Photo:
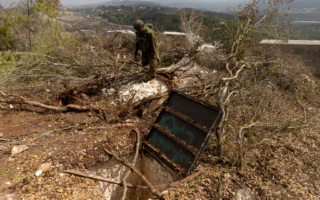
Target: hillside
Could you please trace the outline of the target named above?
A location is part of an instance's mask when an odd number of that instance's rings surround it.
[[[290,13],[290,17],[291,17],[293,21],[320,21],[320,8],[312,8],[301,10],[299,9],[295,10]],[[300,12],[302,13],[299,13]]]
[[[80,14],[84,16],[98,16],[114,24],[124,25],[128,25],[132,26],[136,19],[140,19],[147,23],[152,23],[157,30],[161,32],[166,31],[174,31],[181,32],[180,24],[181,22],[180,16],[181,10],[176,9],[172,8],[158,7],[138,7],[140,8],[129,6],[100,6],[94,9],[90,8],[73,8],[69,11]],[[197,14],[203,15],[203,24],[205,25],[203,30],[203,34],[207,35],[209,34],[212,36],[208,37],[208,41],[213,41],[217,40],[222,42],[226,40],[225,35],[220,31],[215,31],[214,35],[209,33],[212,29],[222,27],[228,20],[232,20],[234,18],[233,15],[221,13],[206,11],[202,12],[197,10]],[[189,18],[193,10],[194,9],[186,9]]]
[[[139,7],[143,6],[154,7],[161,7],[163,6],[159,4],[151,1],[109,1],[111,2],[100,3],[96,5],[100,6],[104,6],[102,5],[107,6],[130,6]]]
[[[99,60],[97,56],[105,59],[118,53],[129,56],[126,52],[117,50],[101,54],[101,44],[88,41],[94,48],[79,45],[76,49],[61,49],[60,55],[68,60],[70,52],[77,61],[87,58],[87,62],[78,67],[76,63],[64,60],[64,64],[77,70],[87,69],[87,73],[96,74],[97,79],[92,80],[81,77],[81,84],[68,82],[74,80],[74,74],[57,75],[66,77],[65,82],[58,82],[14,88],[9,90],[16,95],[12,98],[25,98],[29,101],[21,99],[20,104],[14,104],[13,99],[2,94],[0,99],[1,111],[0,133],[3,133],[0,151],[2,166],[0,175],[2,196],[35,199],[42,197],[62,199],[71,199],[107,198],[111,193],[107,189],[111,184],[68,174],[65,170],[78,170],[86,174],[90,173],[120,181],[122,176],[115,175],[124,173],[120,166],[106,154],[104,148],[130,160],[136,146],[136,133],[140,135],[141,139],[145,138],[160,111],[158,103],[164,96],[156,96],[134,106],[129,111],[125,109],[128,104],[118,99],[132,86],[126,83],[130,81],[137,85],[146,84],[139,81],[139,77],[145,73],[133,63],[129,62],[123,67],[115,80],[113,69]],[[247,96],[238,95],[231,99],[232,107],[229,122],[236,126],[249,118],[248,114],[263,100],[261,110],[258,115],[262,121],[266,112],[270,122],[304,116],[304,107],[308,110],[306,115],[309,122],[307,127],[284,130],[274,135],[263,144],[256,147],[248,153],[245,168],[239,172],[237,165],[236,137],[229,134],[226,140],[225,159],[222,163],[217,157],[217,141],[214,136],[203,155],[195,172],[202,172],[198,176],[172,187],[167,188],[163,191],[172,199],[215,199],[220,196],[226,199],[232,199],[241,194],[249,195],[253,198],[311,199],[319,197],[318,188],[313,186],[319,184],[320,176],[318,171],[319,161],[319,119],[315,116],[320,112],[318,106],[319,100],[310,89],[317,88],[318,81],[312,78],[312,82],[304,81],[301,99],[302,106],[295,100],[295,94],[285,88],[290,82],[278,76],[277,66],[257,73],[257,81],[261,84],[258,88],[244,76],[239,83]],[[223,51],[209,51],[199,52],[195,57],[180,59],[176,57],[176,63],[169,67],[157,70],[159,81],[163,80],[167,88],[174,88],[214,105],[216,105],[215,90],[211,85],[218,81],[221,74],[219,60],[212,60],[213,65],[207,64],[208,56],[216,55],[225,56]],[[59,101],[70,106],[75,105],[92,105],[91,110],[60,112],[30,105],[25,102],[39,102],[50,105],[54,108],[67,108],[59,105]],[[297,69],[307,72],[307,68],[300,69],[295,67],[299,61],[292,58],[285,58],[281,67],[289,66],[293,75]],[[166,53],[175,53],[183,50],[169,40],[160,48],[167,47]],[[107,72],[105,93],[96,88],[103,87],[102,70],[99,65],[103,66]],[[130,188],[127,195],[136,194],[131,198],[152,196]],[[12,148],[18,145],[26,145],[28,148],[22,152],[12,155]],[[41,165],[48,163],[52,165],[39,176],[35,175]],[[262,131],[258,129],[245,135],[249,141]],[[143,185],[132,176],[129,183],[137,185]],[[114,56],[106,62],[112,65]],[[120,63],[126,62],[121,55]],[[141,149],[140,155],[142,160],[144,155]],[[48,70],[62,70],[56,67]],[[112,169],[113,173],[109,174],[107,169]],[[158,182],[151,182],[155,185],[162,184]],[[266,128],[266,134],[272,130]],[[169,76],[173,71],[176,76]],[[267,53],[274,51],[265,49]],[[290,79],[295,76],[287,75]],[[228,130],[232,133],[232,126]],[[146,171],[153,171],[151,167]],[[167,70],[166,74],[161,70]]]
[[[290,27],[291,27],[292,31],[293,31],[293,35],[290,36],[290,39],[307,40],[320,40],[320,28],[319,24],[320,14],[320,8],[319,8],[313,7],[315,8],[311,8],[303,9],[299,8],[295,9],[290,12],[289,16],[293,21]]]
[[[154,8],[152,7],[142,7],[138,8],[130,6],[100,6],[95,10],[88,8],[72,8],[70,11],[89,14],[94,14],[99,16],[110,21],[110,22],[115,23],[122,25],[132,25],[136,19],[140,19],[146,22],[153,23],[159,30],[172,31],[181,31],[180,26],[180,19],[179,10],[171,8],[159,7]],[[224,20],[233,20],[233,15],[226,14],[206,11],[208,12],[203,12],[204,16],[204,25],[219,26],[220,21],[221,22]]]
[[[234,13],[234,9],[236,9],[238,5],[246,5],[244,4],[249,2],[244,0],[226,1],[219,1],[201,0],[194,2],[196,1],[188,0],[154,0],[154,2],[159,3],[164,6],[167,6],[181,8],[187,7],[202,10],[216,11],[218,10],[222,12],[226,11]],[[293,9],[314,8],[320,8],[320,2],[317,0],[296,0],[287,5],[283,6],[286,8],[289,7]]]
[[[111,200],[126,199],[205,200],[209,199],[258,200],[282,199],[293,200],[320,198],[320,134],[320,95],[320,80],[314,76],[312,68],[296,54],[283,54],[278,46],[259,46],[254,37],[284,33],[274,28],[275,24],[264,20],[260,24],[250,23],[252,15],[244,14],[229,26],[222,26],[220,22],[228,22],[210,13],[205,13],[206,25],[221,28],[222,37],[228,39],[206,43],[217,36],[211,28],[201,41],[197,35],[203,27],[189,19],[190,9],[183,13],[184,21],[180,25],[177,10],[165,8],[135,8],[126,6],[79,8],[60,14],[55,6],[35,1],[35,10],[23,5],[3,11],[3,22],[0,26],[0,184],[0,199],[23,199],[27,200],[42,199],[104,199]],[[168,21],[171,28],[183,27],[189,30],[187,35],[157,35],[158,61],[155,80],[146,80],[150,67],[141,65],[141,56],[134,57],[136,38],[134,32],[126,32],[135,17],[154,23],[161,30]],[[126,25],[111,24],[112,17]],[[175,95],[177,99],[173,102],[169,99]],[[156,18],[149,17],[153,12]],[[270,10],[277,12],[277,7]],[[316,48],[315,55],[320,52]]]
[[[311,8],[315,8],[320,9],[320,2],[317,0],[296,0],[289,4],[289,7],[294,9]]]
[[[301,40],[320,40],[320,24],[316,23],[308,22],[301,22],[299,23],[293,23],[295,24],[291,26],[292,28],[293,33],[290,37],[290,39]]]
[[[126,25],[132,25],[136,18],[148,23],[152,23],[159,31],[176,31],[181,32],[180,25],[180,10],[173,8],[158,6],[154,7],[150,6],[144,6],[134,1],[121,1],[116,3],[120,6],[109,6],[101,5],[94,9],[92,7],[80,8],[72,8],[71,11],[78,13],[80,13],[85,16],[90,15],[95,16],[99,16],[108,21],[115,24]],[[298,22],[292,24],[291,28],[294,34],[289,37],[291,39],[320,40],[319,26],[310,22]],[[230,21],[234,19],[234,15],[232,14],[221,13],[209,11],[202,11],[203,15],[203,21],[205,26],[213,28],[221,27],[221,23],[225,23],[227,19]],[[291,17],[293,21],[317,21],[320,17],[320,8],[297,8],[289,12],[289,17]],[[226,40],[222,32],[216,32],[214,39],[223,42]],[[192,9],[186,9],[191,13]],[[127,5],[132,4],[129,6],[124,6],[123,4]],[[140,8],[134,7],[136,6],[140,6]]]

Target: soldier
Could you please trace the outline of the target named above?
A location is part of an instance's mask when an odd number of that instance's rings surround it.
[[[139,20],[138,20],[134,22],[134,28],[136,31],[137,42],[136,45],[136,50],[134,54],[136,59],[137,54],[139,56],[138,51],[140,50],[142,51],[141,60],[142,64],[144,67],[148,65],[149,65],[149,73],[147,76],[145,81],[151,80],[155,78],[155,72],[157,63],[158,55],[156,43],[156,39],[154,31],[150,29],[144,25],[143,21]]]

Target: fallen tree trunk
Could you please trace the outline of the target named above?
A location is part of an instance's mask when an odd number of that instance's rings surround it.
[[[50,110],[66,112],[69,111],[93,111],[91,110],[98,111],[103,110],[103,108],[91,105],[83,106],[71,104],[63,107],[52,106],[41,103],[34,101],[29,101],[25,98],[21,96],[13,94],[5,94],[4,92],[0,91],[0,94],[3,96],[8,97],[12,96],[21,99],[20,101],[12,100],[6,100],[0,97],[0,102],[10,104],[24,104],[38,107]]]
[[[7,96],[5,97],[13,96],[18,98],[21,100],[6,100],[0,97],[0,102],[8,104],[22,104],[29,105],[46,109],[51,110],[63,112],[75,111],[82,112],[91,111],[95,111],[100,112],[106,110],[102,107],[100,107],[92,105],[83,105],[83,106],[72,104],[67,105],[63,107],[53,106],[34,101],[29,101],[25,98],[21,96],[13,94],[8,95],[0,91],[0,95]],[[132,104],[133,108],[138,106],[150,100],[158,98],[162,98],[167,97],[170,93],[166,93],[162,95],[157,95],[150,97],[146,98],[142,100]]]
[[[72,104],[62,107],[60,107],[52,106],[48,105],[33,101],[24,101],[26,100],[18,101],[5,100],[1,98],[0,97],[0,102],[6,103],[9,104],[24,104],[38,107],[43,108],[50,110],[66,112],[69,111],[92,111],[90,110],[98,111],[102,110],[102,109],[96,106],[91,105],[85,106],[83,106]]]

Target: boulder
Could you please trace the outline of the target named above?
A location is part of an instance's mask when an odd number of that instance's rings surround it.
[[[154,79],[145,83],[130,84],[130,83],[121,87],[119,91],[119,98],[120,102],[122,101],[126,102],[127,101],[135,94],[135,96],[133,100],[133,104],[134,103],[143,99],[154,96],[158,94],[163,94],[167,92],[168,88],[166,84],[162,81],[160,80]]]

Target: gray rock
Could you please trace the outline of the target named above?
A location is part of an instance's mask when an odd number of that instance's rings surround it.
[[[234,198],[234,200],[253,200],[255,199],[253,193],[250,188],[245,188],[238,190]]]
[[[39,177],[41,174],[49,170],[52,164],[50,163],[43,163],[45,164],[41,164],[38,170],[37,172],[36,170],[35,176]]]
[[[3,195],[5,194],[0,194],[0,200],[15,200],[16,199],[16,195],[14,194],[9,194]]]
[[[20,145],[16,146],[13,146],[12,150],[11,151],[12,156],[13,155],[21,152],[26,150],[27,148],[28,150],[28,147],[24,145]]]

